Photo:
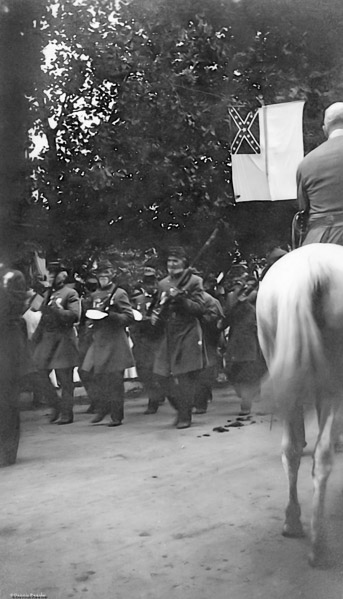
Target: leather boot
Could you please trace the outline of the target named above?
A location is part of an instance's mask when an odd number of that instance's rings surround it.
[[[145,415],[149,415],[154,414],[158,411],[159,403],[159,402],[153,399],[149,398],[147,409],[144,412]]]
[[[63,425],[73,423],[73,413],[72,413],[68,415],[62,415],[61,419],[56,423],[59,425]]]
[[[181,420],[177,423],[176,428],[178,429],[182,429],[189,428],[191,425],[191,421],[183,421]]]
[[[50,423],[56,423],[58,420],[60,416],[60,408],[54,407],[52,410],[49,420]]]
[[[99,413],[95,415],[93,419],[92,417],[91,423],[93,424],[96,424],[100,422],[105,418],[107,414],[101,413]]]

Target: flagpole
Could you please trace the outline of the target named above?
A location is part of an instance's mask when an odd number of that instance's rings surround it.
[[[260,101],[262,109],[263,123],[264,136],[265,148],[265,168],[266,178],[269,185],[269,174],[268,153],[268,128],[266,114],[266,108],[265,103],[263,97],[258,96],[258,100]]]

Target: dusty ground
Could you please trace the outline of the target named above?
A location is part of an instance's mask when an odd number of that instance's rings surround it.
[[[51,599],[74,597],[129,599],[288,599],[343,599],[343,505],[342,454],[338,454],[330,483],[327,504],[331,565],[327,570],[313,570],[307,565],[308,539],[298,540],[285,539],[280,534],[286,497],[286,486],[279,456],[281,433],[279,422],[275,422],[271,431],[269,416],[255,416],[256,423],[222,433],[214,432],[213,427],[222,426],[237,415],[239,404],[230,388],[217,390],[208,414],[194,417],[192,429],[177,431],[171,425],[174,415],[170,405],[163,405],[155,416],[143,416],[146,398],[127,399],[125,425],[114,430],[104,425],[91,426],[82,405],[76,406],[76,423],[62,427],[47,424],[46,410],[22,411],[22,436],[16,465],[0,471],[2,508],[0,521],[1,563],[0,596],[7,599],[13,594],[44,594]],[[305,528],[308,532],[312,491],[310,472],[315,427],[311,420],[307,429],[308,447],[302,463],[299,487]]]

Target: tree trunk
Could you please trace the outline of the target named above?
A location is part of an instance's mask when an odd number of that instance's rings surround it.
[[[1,0],[0,5],[0,253],[0,328],[1,332],[0,345],[0,467],[13,464],[16,460],[19,438],[19,380],[22,373],[25,344],[25,338],[21,325],[21,315],[23,311],[25,295],[25,279],[18,271],[12,271],[10,267],[26,235],[22,215],[30,200],[26,182],[26,177],[28,114],[28,105],[25,97],[30,91],[39,68],[39,47],[40,41],[36,31],[38,12],[40,0]]]
[[[30,198],[26,175],[28,139],[28,104],[25,96],[31,92],[35,79],[39,73],[40,61],[39,51],[41,43],[37,27],[40,15],[41,0],[3,0],[0,4],[0,224],[0,245],[1,255],[10,261],[17,251],[19,246],[25,239],[26,231],[22,218],[23,209],[27,208]]]

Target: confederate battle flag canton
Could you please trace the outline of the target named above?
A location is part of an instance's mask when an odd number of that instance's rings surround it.
[[[259,141],[260,137],[259,132],[259,124],[258,111],[254,112],[246,111],[244,116],[242,109],[240,112],[234,107],[229,109],[229,114],[231,121],[231,154],[256,154],[260,152],[260,145]]]

